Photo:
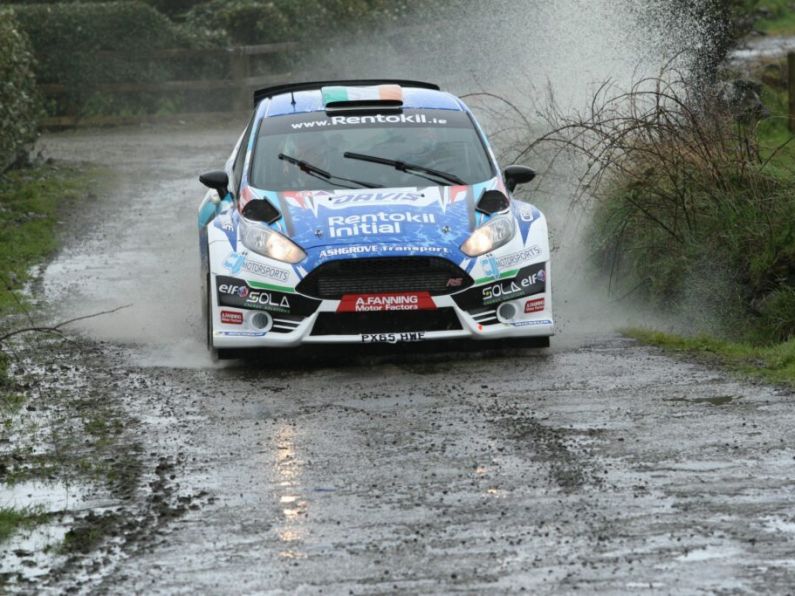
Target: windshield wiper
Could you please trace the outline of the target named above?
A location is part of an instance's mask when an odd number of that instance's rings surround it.
[[[346,188],[350,188],[355,189],[356,187],[375,188],[382,188],[382,185],[374,184],[346,178],[340,176],[334,175],[323,169],[307,162],[285,154],[279,153],[278,158],[298,167],[303,172],[311,176],[325,180],[332,184]],[[333,182],[332,179],[340,180],[346,182],[357,185],[353,187]]]
[[[461,179],[453,174],[437,170],[416,164],[374,156],[350,152],[346,152],[342,155],[346,158],[370,162],[389,166],[393,167],[397,170],[418,176],[426,179],[438,183],[440,179],[444,180],[450,184],[465,185],[466,183]],[[431,176],[436,177],[436,179],[429,177]],[[423,175],[428,174],[429,176]]]

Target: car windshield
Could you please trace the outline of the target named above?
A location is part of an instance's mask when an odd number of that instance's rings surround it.
[[[468,114],[459,111],[426,109],[387,113],[351,115],[328,115],[322,112],[265,118],[260,127],[249,176],[250,183],[257,188],[275,191],[332,190],[341,188],[374,187],[410,187],[451,184],[450,180],[460,180],[467,184],[482,182],[494,176],[484,145]],[[420,170],[400,167],[407,163],[446,174],[447,178]],[[381,163],[346,157],[346,153],[381,158]]]

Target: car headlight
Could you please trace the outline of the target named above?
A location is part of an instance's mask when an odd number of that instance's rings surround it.
[[[241,216],[239,225],[240,239],[245,247],[263,256],[268,257],[284,262],[292,264],[298,263],[306,257],[306,253],[297,245],[283,235],[263,223],[250,221]]]
[[[516,225],[515,220],[512,214],[505,214],[493,218],[483,225],[475,230],[465,242],[460,247],[465,254],[471,257],[476,257],[496,249],[508,243],[514,236],[516,229]]]

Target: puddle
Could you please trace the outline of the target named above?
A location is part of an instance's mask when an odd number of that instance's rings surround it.
[[[16,532],[0,546],[0,575],[8,577],[13,576],[29,581],[46,574],[62,556],[58,554],[58,548],[61,544],[74,519],[71,513],[87,506],[87,488],[82,485],[71,485],[61,482],[28,481],[12,485],[0,485],[0,506],[18,509],[30,509],[43,513],[51,514],[44,523],[31,528],[22,528]]]
[[[71,518],[61,521],[18,532],[5,542],[0,550],[0,576],[16,575],[27,580],[32,580],[47,573],[54,565],[56,559],[64,557],[56,554],[58,546],[62,543],[70,525]]]
[[[670,402],[702,403],[707,403],[714,406],[719,406],[726,405],[740,399],[740,397],[734,396],[711,396],[713,397],[693,398],[688,398],[680,397],[664,399],[663,401]]]
[[[772,533],[777,533],[779,532],[789,534],[795,534],[795,521],[791,521],[776,517],[772,517],[765,520],[764,526],[765,530]]]
[[[51,513],[72,510],[81,507],[85,504],[87,491],[85,487],[80,485],[70,485],[60,482],[45,482],[36,480],[10,485],[0,485],[0,506],[18,509],[33,508],[47,513]]]
[[[676,560],[686,562],[700,562],[737,556],[741,551],[732,547],[728,547],[706,546],[706,547],[689,551],[685,554],[676,557]]]

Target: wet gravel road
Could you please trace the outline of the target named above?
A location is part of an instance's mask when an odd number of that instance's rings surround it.
[[[133,304],[110,317],[87,321],[80,331],[105,343],[109,365],[123,369],[136,386],[124,403],[152,455],[178,461],[172,479],[181,491],[208,494],[202,505],[157,530],[95,587],[114,593],[405,592],[530,592],[795,593],[795,412],[791,393],[735,380],[701,365],[676,361],[608,332],[580,333],[563,287],[558,293],[562,329],[550,350],[505,350],[500,353],[359,355],[311,362],[210,364],[201,343],[194,211],[201,192],[194,176],[221,164],[241,123],[211,127],[194,125],[59,134],[44,138],[42,146],[53,158],[108,164],[114,171],[113,183],[84,218],[79,234],[45,271],[43,293],[65,316]]]

